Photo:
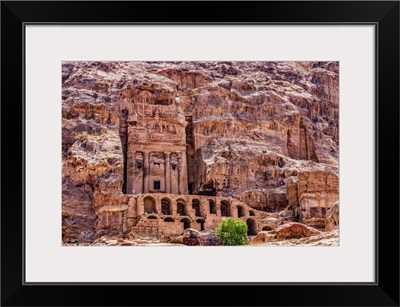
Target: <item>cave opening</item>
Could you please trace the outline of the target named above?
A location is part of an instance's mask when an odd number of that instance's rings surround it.
[[[209,210],[210,214],[216,214],[217,212],[216,213],[216,208],[215,204],[213,200],[208,200],[209,204]]]
[[[184,224],[184,229],[190,228],[191,224],[189,219],[185,218],[180,221]]]
[[[188,185],[188,189],[189,195],[192,195],[193,193],[194,183],[189,183]]]
[[[205,220],[199,219],[195,221],[200,224],[200,229],[201,231],[205,230],[204,225],[205,222],[203,221]]]
[[[221,201],[221,216],[227,216],[225,217],[229,216],[229,204],[225,201]]]
[[[195,211],[195,216],[200,216],[200,203],[197,199],[193,199],[195,200],[192,200],[192,207]]]
[[[216,196],[216,192],[217,192],[216,188],[214,186],[214,182],[211,180],[201,186],[201,190],[197,193],[200,195],[215,196]]]
[[[247,235],[249,236],[253,236],[257,234],[256,227],[255,223],[253,219],[247,219],[246,223],[248,228]]]
[[[180,215],[187,215],[186,206],[184,203],[180,202],[178,202],[177,205],[177,213]]]
[[[239,218],[245,216],[245,214],[244,210],[242,206],[237,206],[238,214],[238,216]]]

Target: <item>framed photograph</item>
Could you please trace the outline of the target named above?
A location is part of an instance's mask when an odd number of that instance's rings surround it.
[[[239,306],[399,306],[399,1],[355,1],[163,2],[145,1],[33,2],[3,1],[1,5],[2,47],[1,81],[2,99],[1,305],[6,306],[173,306]]]

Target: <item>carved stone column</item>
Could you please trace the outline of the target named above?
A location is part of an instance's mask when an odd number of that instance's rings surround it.
[[[216,215],[219,217],[221,217],[221,204],[222,203],[218,202],[219,203],[215,202],[216,210]]]
[[[135,177],[135,166],[136,153],[135,151],[131,152],[128,151],[127,156],[127,178],[126,193],[129,194],[133,194],[134,185]],[[137,192],[136,190],[135,193]]]
[[[158,214],[161,214],[162,212],[162,208],[161,199],[157,194],[156,201],[156,210]]]
[[[170,154],[171,153],[167,152],[165,154],[165,192],[167,193],[171,193],[171,171],[170,158]]]
[[[186,153],[185,151],[181,151],[179,157],[179,193],[183,195],[188,195],[188,185],[187,170]]]
[[[139,197],[141,198],[138,198],[136,203],[137,211],[137,215],[139,216],[144,214],[144,206],[143,197]]]
[[[238,210],[237,206],[235,206],[229,205],[229,215],[234,218],[237,219],[238,217]]]

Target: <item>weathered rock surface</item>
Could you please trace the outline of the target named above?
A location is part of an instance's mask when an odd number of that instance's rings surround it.
[[[168,242],[169,243],[184,244],[183,241],[183,236],[184,235],[180,236],[170,239]]]
[[[325,222],[325,230],[328,231],[334,230],[339,228],[339,204],[337,201],[327,212]]]
[[[246,207],[246,218],[253,215],[252,234],[267,229],[277,229],[281,223],[299,222],[322,230],[333,228],[332,223],[338,223],[339,215],[330,211],[339,198],[338,183],[339,125],[339,71],[338,62],[65,62],[62,66],[62,95],[63,217],[63,242],[91,243],[103,236],[126,237],[143,217],[138,214],[140,204],[128,194],[136,188],[148,193],[153,188],[133,181],[140,167],[144,175],[155,179],[176,166],[179,176],[171,178],[180,184],[167,186],[161,177],[161,187],[173,194],[196,194],[208,196],[232,198],[231,205],[237,210],[236,219],[241,217],[234,200],[239,201],[254,209],[253,213]],[[135,152],[151,147],[145,142],[139,146],[136,140],[152,140],[152,146],[164,146],[163,155],[148,155],[149,161],[161,169],[146,167],[146,157]],[[211,227],[218,219],[213,220],[213,214],[221,216],[221,211],[213,213],[211,208],[206,220],[196,219],[199,226]],[[156,233],[161,222],[148,221],[143,225]],[[173,154],[178,148],[182,153]]]
[[[161,246],[159,245],[168,246],[184,246],[181,244],[166,243],[156,240],[151,239],[153,238],[142,239],[136,238],[138,239],[125,239],[114,237],[99,237],[101,238],[95,240],[91,245],[98,246],[138,246],[142,245],[149,246]],[[65,245],[73,246],[77,246],[81,245],[86,246],[90,244],[83,244],[76,242],[74,243],[66,243]]]
[[[339,230],[331,230],[333,231],[322,232],[319,234],[313,236],[294,239],[291,239],[279,241],[252,242],[249,244],[257,246],[339,246]]]
[[[276,241],[275,238],[275,234],[271,234],[267,231],[262,231],[257,234],[257,235],[252,238],[251,243],[252,245],[256,245],[267,242]]]
[[[194,229],[189,228],[184,230],[184,232],[183,236],[181,236],[169,241],[169,243],[180,243],[181,240],[183,244],[189,246],[218,246],[222,245],[222,242],[220,238],[216,236],[213,232],[206,233],[202,233]]]
[[[63,242],[92,242],[95,238],[95,223],[96,217],[93,208],[93,196],[89,191],[85,191],[84,189],[69,182],[62,185],[62,238]]]
[[[252,240],[252,242],[257,243],[263,242],[278,241],[298,238],[314,236],[322,233],[316,229],[300,223],[291,222],[280,226],[273,230],[269,231],[263,231],[256,235]]]
[[[283,240],[295,238],[307,237],[315,235],[320,234],[320,231],[316,229],[300,223],[296,223],[292,222],[294,223],[290,223],[282,225],[278,227],[274,230],[270,231],[271,234],[275,234],[277,240]]]
[[[320,229],[325,229],[325,219],[327,212],[339,199],[339,180],[337,175],[329,172],[316,170],[313,171],[300,171],[296,177],[290,177],[286,187],[288,203],[288,207],[280,213],[281,217],[288,219],[298,219],[298,221],[310,226]]]
[[[214,232],[210,232],[208,233],[203,233],[201,234],[202,244],[204,246],[219,246],[223,245],[222,240],[217,236],[216,236]]]

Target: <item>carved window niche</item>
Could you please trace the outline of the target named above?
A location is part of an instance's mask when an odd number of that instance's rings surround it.
[[[143,201],[144,205],[144,212],[148,214],[155,213],[157,213],[156,208],[156,206],[154,198],[148,196],[146,197],[145,197]]]
[[[190,228],[191,226],[190,220],[186,218],[185,218],[181,220],[181,223],[183,223],[184,229]]]
[[[187,213],[186,204],[185,204],[182,202],[177,202],[177,213],[180,215],[187,215]]]
[[[257,234],[255,221],[252,219],[248,219],[247,218],[246,223],[248,227],[248,230],[247,235],[252,236],[256,235]]]
[[[208,200],[209,204],[209,213],[212,214],[216,214],[217,212],[215,204],[213,200]]]
[[[223,201],[221,203],[221,216],[227,216],[231,215],[229,213],[229,204],[227,202]]]
[[[196,220],[196,223],[200,224],[200,230],[203,231],[205,230],[204,225],[205,221],[201,219],[197,219],[199,220]]]
[[[155,181],[154,182],[153,186],[154,190],[160,190],[161,186],[161,181],[157,181],[159,180]]]
[[[244,217],[245,215],[245,213],[243,207],[239,206],[237,206],[238,214],[239,219],[240,217]]]
[[[194,199],[193,201],[192,199],[192,208],[193,208],[195,212],[195,216],[201,216],[200,213],[200,202],[198,200]]]
[[[169,199],[165,198],[164,197],[161,201],[161,210],[163,215],[171,215],[172,213],[171,203]]]

